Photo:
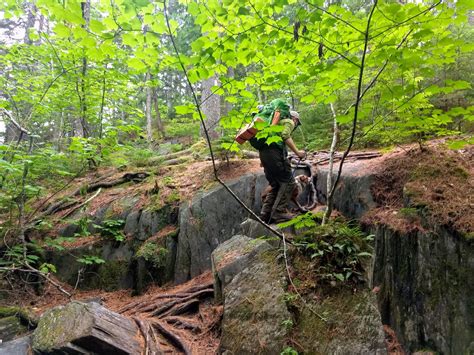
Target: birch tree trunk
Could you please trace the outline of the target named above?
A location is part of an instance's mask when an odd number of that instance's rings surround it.
[[[334,155],[338,139],[338,129],[336,113],[333,105],[331,102],[330,106],[333,117],[333,137],[330,149],[329,155],[330,159],[329,162],[329,166],[327,180],[327,194],[326,192],[327,199],[327,207],[322,220],[322,225],[325,225],[329,219],[333,209],[333,199],[329,198],[333,185],[332,179],[333,171]]]

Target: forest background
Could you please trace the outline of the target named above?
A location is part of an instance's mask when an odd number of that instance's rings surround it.
[[[70,180],[100,166],[144,166],[150,158],[189,147],[207,132],[215,152],[238,152],[240,148],[233,140],[236,131],[250,121],[256,106],[282,96],[299,112],[304,124],[296,139],[301,147],[308,150],[328,149],[334,132],[338,132],[338,149],[377,147],[389,148],[395,145],[415,141],[421,145],[433,137],[449,137],[446,144],[455,150],[473,142],[474,117],[473,94],[473,1],[378,1],[260,0],[160,1],[134,0],[92,1],[60,0],[16,1],[4,0],[0,9],[0,107],[3,124],[0,167],[0,212],[6,216],[0,228],[0,234],[20,241],[38,209],[37,201],[60,189]],[[8,256],[5,265],[10,267],[26,256],[24,242]],[[268,127],[259,134],[275,141],[274,128]]]

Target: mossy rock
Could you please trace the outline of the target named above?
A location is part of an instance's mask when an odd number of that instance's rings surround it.
[[[382,322],[376,304],[375,296],[365,289],[358,290],[354,293],[352,289],[342,287],[318,303],[309,302],[307,306],[302,306],[296,313],[296,325],[291,336],[300,344],[304,344],[305,353],[316,354],[382,354],[386,352]]]
[[[83,283],[82,287],[88,289],[101,289],[107,291],[114,291],[125,288],[131,287],[132,283],[131,261],[127,260],[117,259],[115,260],[111,260],[96,266],[88,271],[84,275],[86,280],[90,280]],[[94,277],[88,279],[89,274]]]
[[[35,328],[37,324],[37,317],[27,310],[17,307],[0,307],[0,339],[5,342],[5,341],[9,341],[21,335],[28,333],[30,330]]]

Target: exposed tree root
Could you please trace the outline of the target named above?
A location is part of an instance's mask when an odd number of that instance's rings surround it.
[[[190,349],[184,340],[179,336],[177,331],[169,328],[159,321],[153,321],[153,326],[168,340],[175,346],[180,350],[184,352],[184,354],[189,355],[187,354],[191,355],[191,353]]]
[[[169,316],[165,318],[166,322],[175,326],[179,328],[188,329],[189,329],[195,333],[199,333],[201,330],[201,326],[196,322],[190,319],[180,316]]]
[[[221,308],[210,306],[209,301],[214,295],[212,282],[206,280],[201,284],[192,284],[184,288],[180,287],[178,292],[162,294],[150,297],[144,297],[139,301],[133,302],[121,308],[118,312],[132,318],[136,323],[144,340],[144,355],[171,353],[177,353],[192,354],[193,344],[209,332],[216,330],[216,326],[221,318]],[[204,312],[205,316],[200,313]]]
[[[160,294],[144,301],[143,300],[131,303],[121,308],[118,312],[122,314],[130,312],[133,314],[140,313],[144,313],[152,310],[154,308],[147,309],[151,304],[155,304],[156,301],[164,299],[183,298],[189,298],[190,296],[194,297],[198,296],[196,292],[202,291],[204,290],[213,292],[213,283],[211,282],[193,286],[186,289],[185,292],[165,294]]]

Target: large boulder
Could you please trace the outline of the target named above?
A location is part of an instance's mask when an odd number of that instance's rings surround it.
[[[223,301],[223,292],[226,286],[232,281],[234,277],[246,268],[255,257],[263,252],[271,249],[269,244],[262,240],[254,240],[242,235],[236,235],[226,242],[225,242],[215,249],[212,255],[212,269],[214,277],[214,285],[215,299],[218,303]]]
[[[238,232],[240,224],[248,215],[247,211],[233,198],[225,188],[220,186],[214,189],[198,194],[190,202],[186,202],[180,207],[179,224],[180,232],[178,236],[175,270],[175,283],[182,283],[198,275],[211,268],[211,253],[217,246],[227,240]],[[259,211],[261,204],[261,193],[267,183],[263,174],[250,174],[228,184],[228,186],[247,206],[251,206],[254,211]]]
[[[291,320],[291,315],[286,306],[285,299],[286,281],[283,267],[276,261],[277,253],[265,242],[238,235],[221,245],[213,255],[215,274],[223,291],[224,313],[221,327],[222,331],[220,347],[220,352],[228,354],[279,354],[284,347],[288,329],[284,323]]]
[[[20,338],[6,342],[0,344],[0,355],[26,355],[31,354],[31,336],[25,336]]]
[[[125,317],[111,311],[96,303],[83,303],[74,301],[64,306],[57,307],[48,311],[40,320],[33,337],[32,347],[35,352],[41,354],[59,353],[74,354],[87,354],[91,353],[104,354],[141,354],[141,347],[138,341],[138,328],[135,323]]]

